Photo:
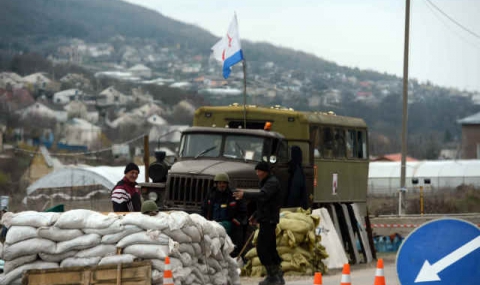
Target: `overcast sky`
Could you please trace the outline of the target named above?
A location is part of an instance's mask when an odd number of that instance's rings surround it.
[[[405,0],[244,0],[240,1],[194,0],[126,0],[157,11],[164,15],[183,22],[197,25],[220,37],[226,33],[234,12],[237,13],[240,37],[256,42],[261,41],[312,53],[322,58],[344,66],[354,67],[403,76],[403,56],[405,17]],[[454,87],[471,91],[480,91],[480,0],[411,0],[410,48],[409,77],[424,82],[428,81],[444,87]],[[432,6],[430,2],[451,18],[451,20]],[[248,50],[244,50],[245,55],[248,61]]]

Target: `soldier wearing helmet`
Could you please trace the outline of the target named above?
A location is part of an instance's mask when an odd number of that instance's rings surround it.
[[[206,219],[216,221],[224,227],[235,245],[235,250],[230,254],[235,257],[243,244],[243,238],[244,228],[247,224],[247,208],[245,202],[242,200],[236,200],[233,196],[233,192],[229,185],[230,181],[227,173],[218,173],[214,178],[214,186],[210,191],[202,206],[202,214]]]
[[[142,215],[143,214],[151,216],[156,216],[158,213],[158,208],[157,204],[153,201],[152,200],[148,200],[144,202],[143,201],[141,208]]]

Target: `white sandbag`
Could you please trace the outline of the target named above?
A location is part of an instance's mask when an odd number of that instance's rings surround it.
[[[227,270],[222,270],[222,271],[215,273],[213,277],[212,275],[211,278],[210,278],[214,285],[220,285],[227,284],[228,282],[227,278],[228,274],[229,273],[225,271]]]
[[[183,211],[173,211],[168,213],[169,220],[169,229],[171,230],[175,230],[183,228],[185,226],[193,225],[194,224],[189,214]]]
[[[189,267],[181,267],[177,268],[173,268],[172,271],[172,275],[173,275],[176,282],[178,281],[183,283],[181,284],[191,284],[193,280],[190,280],[190,282],[185,281],[187,280],[187,279],[190,275],[195,276],[192,274],[192,269]]]
[[[202,216],[198,214],[190,214],[190,217],[196,226],[197,225],[201,230],[201,234],[204,235],[208,235],[214,237],[218,235],[213,225],[214,222],[212,222],[207,220]]]
[[[126,263],[130,263],[134,261],[136,257],[134,255],[128,254],[122,254],[120,255],[116,255],[106,256],[102,258],[98,264],[99,265],[117,264]]]
[[[4,246],[3,243],[0,242],[0,259],[3,259],[3,250]]]
[[[74,257],[70,257],[65,259],[60,263],[60,267],[62,268],[66,267],[85,266],[94,266],[98,265],[99,262],[101,258],[101,257],[80,258]]]
[[[89,248],[84,249],[79,251],[75,254],[75,257],[79,258],[100,257],[110,256],[111,255],[115,255],[117,250],[115,246],[114,245],[100,244],[99,245]]]
[[[153,269],[151,275],[151,280],[152,284],[157,285],[162,285],[163,283],[163,272],[161,272],[155,269]]]
[[[112,224],[105,228],[101,228],[97,229],[96,228],[90,229],[92,228],[86,228],[82,230],[87,234],[94,233],[98,234],[102,236],[107,235],[119,233],[124,231],[124,227],[121,223],[120,219],[116,219]]]
[[[0,285],[8,285],[12,284],[14,280],[18,279],[25,271],[32,269],[47,269],[58,268],[59,266],[57,263],[38,261],[35,262],[23,265],[13,270],[7,274],[3,275],[0,275]]]
[[[202,253],[202,247],[200,243],[193,243],[191,244],[194,250],[194,255],[192,256],[200,256]]]
[[[53,227],[41,227],[37,229],[37,233],[39,237],[59,242],[63,241],[67,241],[78,237],[84,235],[83,231],[79,229],[62,229],[57,227],[51,226]]]
[[[97,234],[88,234],[76,238],[72,240],[60,242],[57,243],[56,251],[55,253],[59,254],[67,251],[76,250],[80,250],[88,248],[93,247],[99,244],[101,240],[100,236]]]
[[[191,237],[189,236],[180,229],[174,230],[165,229],[165,230],[161,231],[175,241],[179,243],[191,243],[192,241]]]
[[[208,256],[212,255],[212,247],[211,249],[212,240],[209,235],[205,235],[204,238],[204,240],[202,244],[202,251],[204,252],[204,256],[206,257],[210,257]]]
[[[144,231],[132,234],[125,237],[120,240],[115,246],[119,248],[124,248],[129,245],[136,244],[150,244],[169,245],[173,247],[179,245],[175,245],[172,239],[168,236],[157,230],[151,230],[147,231]]]
[[[143,229],[134,225],[124,225],[123,227],[123,231],[115,234],[104,235],[102,238],[101,243],[106,244],[115,244],[123,238],[131,234],[144,231]]]
[[[167,245],[144,244],[133,244],[135,245],[130,245],[124,248],[123,253],[127,254],[131,254],[138,257],[142,258],[155,259],[165,259],[165,257],[170,255],[171,251]]]
[[[228,264],[228,270],[229,268],[228,275],[229,277],[232,285],[239,285],[241,284],[240,275],[240,270],[238,262],[233,258],[230,256],[226,256],[226,260]]]
[[[201,242],[203,235],[201,234],[199,229],[195,226],[186,226],[182,228],[182,231],[190,237],[192,241],[196,243]]]
[[[222,253],[223,251],[224,255],[230,255],[230,254],[235,248],[235,246],[232,241],[230,237],[228,236],[226,236],[224,240],[222,248]]]
[[[55,224],[55,226],[64,229],[84,229],[89,228],[96,229],[100,229],[109,227],[112,223],[119,219],[120,217],[112,213],[108,215],[104,215],[98,212],[93,211],[84,209],[75,209],[62,213]]]
[[[222,270],[222,268],[220,264],[216,259],[212,257],[208,257],[206,260],[207,265],[215,270],[215,272],[218,272]]]
[[[185,252],[189,254],[191,256],[195,256],[195,251],[192,244],[184,243],[180,243],[178,249],[179,252]]]
[[[210,246],[212,253],[213,256],[221,256],[221,249],[222,245],[219,238],[214,238],[211,240],[211,244]]]
[[[209,221],[209,224],[210,222],[215,230],[217,236],[220,238],[225,238],[227,235],[227,233],[224,227],[217,222],[213,221]]]
[[[2,224],[9,228],[12,226],[29,226],[38,228],[44,226],[51,226],[56,222],[61,213],[48,212],[24,211],[24,212],[15,213],[9,212],[5,213],[2,217]]]
[[[73,257],[78,252],[74,250],[73,251],[69,251],[62,253],[58,254],[54,254],[40,253],[37,255],[39,256],[41,260],[49,262],[60,262],[65,259],[69,257]]]
[[[4,265],[4,273],[8,273],[12,271],[18,267],[28,263],[32,263],[33,262],[37,259],[37,255],[35,254],[31,254],[33,255],[27,255],[18,257],[10,261],[6,261]]]
[[[28,255],[37,254],[41,252],[47,253],[54,254],[56,250],[56,243],[50,240],[38,238],[34,238],[26,240],[10,245],[5,243],[3,256],[5,260],[9,261],[21,256]]]
[[[27,239],[34,238],[38,237],[37,233],[36,228],[29,226],[11,226],[8,230],[7,235],[5,241],[5,243],[10,244],[16,243]]]
[[[145,215],[140,213],[135,212],[133,213],[127,213],[121,220],[122,225],[134,225],[139,227],[145,230],[163,230],[168,228],[168,214],[161,212],[154,216]]]
[[[187,267],[192,265],[193,264],[193,260],[191,256],[187,253],[185,252],[181,252],[177,250],[173,250],[171,254],[171,256],[175,257],[181,260],[182,263],[184,267]]]

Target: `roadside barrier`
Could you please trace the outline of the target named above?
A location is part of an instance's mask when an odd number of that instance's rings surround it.
[[[170,260],[168,256],[166,258],[165,256],[165,261],[163,279],[163,285],[174,285],[172,272],[171,269]]]
[[[351,285],[350,267],[351,266],[347,263],[345,263],[342,270],[342,274],[341,278],[340,285]]]
[[[377,262],[377,267],[375,273],[374,285],[386,285],[384,273],[384,268],[383,259],[379,258]]]
[[[314,276],[314,278],[313,285],[322,285],[322,274],[320,272],[316,272]]]

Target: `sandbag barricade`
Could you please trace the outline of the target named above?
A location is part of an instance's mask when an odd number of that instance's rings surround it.
[[[16,213],[6,213],[2,218],[2,223],[9,228],[5,243],[0,245],[0,259],[5,259],[5,271],[0,276],[0,285],[13,284],[20,284],[23,273],[30,269],[43,269],[78,266],[86,266],[125,263],[141,260],[150,260],[152,264],[152,284],[163,284],[164,258],[169,256],[175,285],[188,284],[229,284],[233,285],[240,284],[237,262],[229,256],[235,247],[222,226],[215,222],[208,221],[198,214],[189,214],[181,211],[161,212],[156,216],[150,216],[139,213],[130,213],[123,215],[112,213],[105,215],[91,210],[72,210],[62,213],[50,213],[29,211]],[[122,254],[117,254],[120,248]]]
[[[316,272],[326,273],[328,269],[325,265],[322,260],[328,257],[325,248],[320,244],[321,236],[315,234],[315,230],[319,223],[319,217],[311,214],[311,210],[305,210],[299,208],[292,211],[282,211],[280,214],[280,221],[276,229],[276,234],[277,250],[282,260],[281,264],[284,275],[312,275]],[[245,254],[245,257],[248,261],[242,269],[242,275],[255,277],[266,276],[266,270],[258,258],[256,248],[254,247]],[[256,229],[252,244],[255,246],[259,229]]]

